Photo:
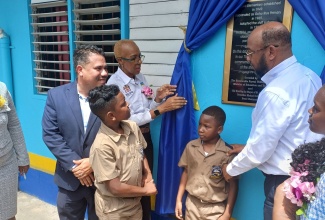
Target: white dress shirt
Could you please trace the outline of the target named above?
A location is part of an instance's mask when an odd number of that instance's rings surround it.
[[[266,83],[266,87],[260,93],[255,107],[252,114],[252,126],[250,134],[245,147],[242,152],[237,155],[227,168],[227,172],[232,176],[236,176],[256,167],[267,174],[278,175],[288,175],[291,159],[291,153],[301,144],[321,139],[322,136],[314,133],[310,131],[308,121],[309,114],[307,110],[313,106],[314,96],[321,86],[321,78],[311,70],[297,62],[294,55],[279,64],[269,71],[262,77],[262,81]]]
[[[118,70],[108,79],[107,85],[112,84],[116,84],[124,95],[126,100],[129,104],[130,109],[131,113],[131,117],[128,119],[136,122],[138,126],[146,124],[152,121],[150,110],[158,107],[162,103],[157,103],[154,101],[155,97],[148,99],[141,91],[144,85],[149,86],[144,76],[140,73],[135,76],[135,79],[131,78],[124,73],[119,67]]]
[[[89,104],[88,98],[86,97],[85,97],[79,93],[78,92],[79,98],[80,106],[82,114],[84,129],[84,135],[86,132],[88,123],[91,111]]]

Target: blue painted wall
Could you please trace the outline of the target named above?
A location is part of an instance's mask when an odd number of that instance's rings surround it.
[[[33,77],[32,46],[30,34],[31,30],[29,14],[29,8],[30,0],[25,1],[17,0],[0,0],[0,28],[3,28],[10,36],[11,44],[14,48],[11,51],[15,102],[17,109],[18,115],[21,121],[27,144],[28,151],[38,155],[54,159],[53,156],[44,144],[41,137],[41,119],[46,99],[46,95],[36,95],[35,93]],[[220,30],[214,37],[201,48],[192,54],[192,62],[193,78],[195,85],[201,110],[195,113],[197,121],[202,110],[211,105],[219,105],[227,112],[227,119],[222,136],[228,143],[245,143],[249,134],[251,123],[251,117],[252,107],[225,104],[221,104],[223,72],[226,26],[223,26]],[[262,219],[263,193],[263,177],[258,170],[255,169],[241,176],[239,194],[235,210],[234,217],[239,220],[254,219]],[[325,63],[325,53],[324,51],[303,22],[296,13],[294,14],[292,26],[293,51],[299,61],[312,69],[319,75]],[[54,203],[56,190],[52,180],[52,176],[36,170],[31,170],[26,179],[21,181],[21,189],[29,193],[36,195],[42,199],[49,202]],[[153,140],[156,147],[156,154],[158,148],[161,119],[161,117],[152,123],[153,133]],[[46,190],[38,190],[46,188],[45,185],[51,189],[49,194]],[[32,185],[38,186],[33,188]],[[127,36],[126,32],[123,36]]]
[[[251,124],[251,114],[253,107],[226,104],[221,104],[222,90],[224,57],[226,34],[226,25],[218,31],[212,39],[192,54],[192,73],[200,107],[200,111],[196,112],[196,120],[198,120],[202,111],[207,107],[211,105],[217,105],[223,108],[227,114],[227,118],[224,130],[221,135],[223,139],[229,143],[240,143],[245,144],[250,132]],[[263,219],[263,211],[264,193],[263,189],[264,177],[258,169],[254,169],[240,176],[240,184],[238,197],[234,213],[234,217],[238,220]],[[325,64],[325,53],[321,46],[314,37],[308,28],[298,15],[294,12],[292,24],[292,32],[293,52],[299,61],[313,70],[319,75]],[[158,143],[159,137],[159,133],[154,133],[155,142]],[[161,122],[154,122],[155,128],[159,128]]]
[[[33,77],[34,76],[32,64],[32,54],[33,46],[31,42],[29,14],[29,1],[10,0],[0,1],[0,27],[4,29],[10,37],[12,49],[11,51],[12,61],[12,66],[14,90],[15,102],[17,112],[21,122],[29,152],[31,152],[48,157],[53,157],[49,150],[45,146],[41,138],[41,118],[45,102],[46,96],[42,95],[36,95],[35,93]]]

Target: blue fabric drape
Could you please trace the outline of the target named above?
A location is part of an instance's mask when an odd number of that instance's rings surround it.
[[[297,13],[306,24],[320,44],[322,45],[323,49],[325,49],[325,1],[323,0],[289,0],[289,2]],[[325,66],[321,74],[322,83],[324,84],[325,82]]]
[[[169,214],[174,213],[175,201],[177,195],[180,177],[182,170],[177,165],[184,148],[189,141],[197,138],[197,128],[195,120],[193,104],[192,84],[190,55],[186,51],[182,45],[177,59],[170,84],[177,85],[177,93],[181,96],[185,97],[188,102],[186,106],[176,111],[168,112],[163,115],[160,138],[157,184],[158,194],[156,198],[156,212],[159,214]],[[190,6],[188,23],[185,41],[187,47],[192,51],[198,48],[214,35],[219,28],[227,22],[240,7],[244,4],[246,0],[225,0],[221,1],[201,0],[191,0]]]

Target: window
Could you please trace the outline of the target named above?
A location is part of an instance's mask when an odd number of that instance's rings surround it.
[[[76,46],[83,44],[93,44],[98,46],[102,48],[105,52],[106,60],[109,74],[112,75],[117,69],[118,64],[115,60],[113,51],[113,47],[116,41],[121,40],[121,36],[120,7],[120,1],[112,0],[74,0],[74,11],[75,37],[75,41]]]
[[[46,93],[48,89],[70,82],[71,78],[70,72],[69,47],[68,19],[67,10],[67,1],[57,1],[55,2],[31,4],[32,10],[32,24],[33,29],[32,33],[34,40],[34,51],[33,49],[35,68],[34,66],[35,74],[35,84],[38,94]]]
[[[33,52],[34,54],[35,87],[38,94],[46,94],[48,90],[54,87],[59,86],[74,80],[73,62],[70,62],[71,53],[73,53],[73,49],[82,44],[93,44],[104,49],[109,74],[113,74],[117,69],[118,65],[114,58],[113,47],[116,41],[121,40],[120,4],[120,0],[67,0],[71,2],[71,10],[66,0],[55,1],[43,0],[32,0],[31,8],[32,12],[31,14],[33,31],[32,32],[34,48]],[[73,23],[69,23],[68,15],[73,15]],[[69,39],[74,39],[74,45],[69,44]],[[74,27],[73,32],[69,32],[69,28]]]

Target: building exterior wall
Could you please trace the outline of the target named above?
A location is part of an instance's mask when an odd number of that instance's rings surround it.
[[[142,65],[142,69],[141,72],[145,75],[148,82],[152,87],[155,90],[163,84],[169,84],[180,47],[184,38],[184,32],[178,27],[182,26],[186,27],[187,23],[190,0],[138,0],[130,1],[130,39],[133,39],[139,47],[142,53],[146,56],[145,61]]]
[[[20,179],[20,188],[24,191],[34,195],[55,205],[56,193],[56,187],[53,182],[53,176],[55,159],[42,140],[41,120],[46,99],[46,95],[36,95],[34,87],[33,72],[31,28],[29,15],[30,11],[29,6],[31,0],[0,0],[0,28],[4,29],[10,37],[12,47],[11,51],[13,86],[13,92],[18,115],[21,122],[31,160],[32,169],[27,175],[27,180]],[[201,110],[196,112],[197,121],[203,109],[211,105],[219,105],[227,112],[227,120],[221,137],[229,143],[245,143],[250,132],[252,107],[221,104],[226,25],[224,25],[213,38],[200,48],[192,53],[192,74]],[[241,176],[239,194],[234,214],[235,219],[262,219],[263,197],[263,177],[259,171],[255,169]],[[293,51],[299,61],[313,70],[320,75],[325,63],[325,52],[301,19],[294,13],[292,24]],[[160,60],[164,58],[165,53],[171,53],[170,57],[175,60],[175,54],[181,45],[182,34],[176,33],[178,39],[169,39],[171,44],[149,44],[153,42],[143,42],[142,31],[131,29],[145,28],[146,22],[141,22],[141,16],[137,17],[132,8],[132,1],[130,1],[130,38],[136,38],[140,48],[147,53],[145,58],[154,63],[154,59]],[[157,155],[161,120],[161,116],[152,123],[153,130],[152,135]],[[154,5],[154,1],[136,0],[144,6]],[[184,20],[187,12],[175,14]],[[155,68],[151,70],[144,66],[143,71],[155,72]],[[159,78],[149,76],[152,83]],[[177,48],[170,51],[164,51],[164,48]],[[175,26],[167,30],[177,30]],[[168,61],[167,65],[172,65],[172,61]],[[156,51],[149,51],[156,46]],[[171,69],[164,71],[171,74]],[[153,22],[148,22],[151,28]],[[167,78],[172,75],[164,74]],[[254,213],[250,210],[259,210]],[[149,10],[154,12],[154,7]],[[155,16],[151,14],[146,16]],[[187,1],[179,1],[185,3]]]

